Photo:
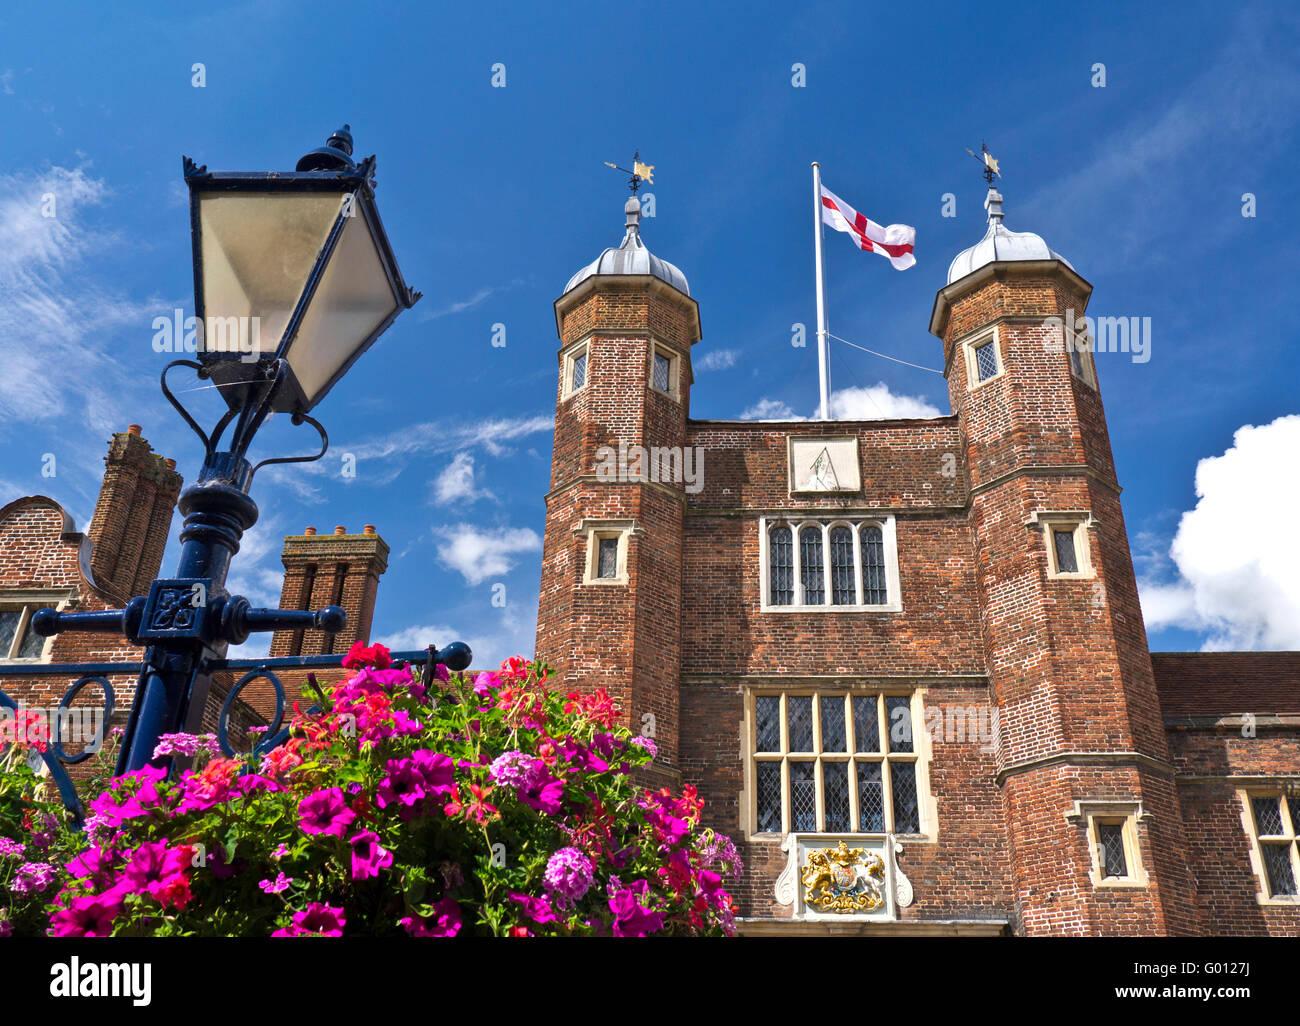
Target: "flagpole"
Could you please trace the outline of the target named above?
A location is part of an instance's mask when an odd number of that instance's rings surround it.
[[[812,162],[813,178],[817,322],[820,398],[820,420],[829,420],[830,389],[828,359],[828,342],[825,318],[824,283],[822,244],[822,210],[820,168],[818,162]]]

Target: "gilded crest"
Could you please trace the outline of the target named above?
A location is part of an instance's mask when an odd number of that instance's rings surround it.
[[[836,847],[811,850],[800,877],[805,888],[804,900],[808,906],[824,913],[870,913],[880,908],[884,902],[885,867],[880,855],[863,848],[850,848],[842,838]]]

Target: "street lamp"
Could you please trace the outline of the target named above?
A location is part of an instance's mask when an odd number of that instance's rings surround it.
[[[175,577],[153,581],[148,595],[132,598],[122,610],[70,614],[44,608],[32,616],[32,629],[43,637],[70,630],[122,633],[131,643],[148,646],[115,772],[132,772],[151,762],[160,734],[178,731],[198,733],[213,674],[222,664],[228,645],[243,643],[252,632],[312,628],[335,634],[347,624],[344,609],[333,605],[317,611],[258,609],[224,589],[228,570],[243,533],[258,520],[258,508],[248,493],[254,474],[264,464],[318,461],[329,447],[326,431],[309,413],[399,314],[419,300],[401,276],[374,203],[374,156],[353,162],[351,133],[346,125],[288,173],[214,173],[184,157],[184,174],[190,190],[199,361],[175,360],[160,375],[163,394],[204,443],[205,458],[198,480],[180,495],[182,551]],[[294,424],[310,423],[320,435],[322,447],[315,455],[270,458],[251,467],[245,456],[257,430],[272,412],[288,412]],[[206,433],[167,387],[167,372],[184,365],[217,385],[229,409]],[[467,646],[456,643],[429,656],[453,670],[466,669],[472,656]],[[222,449],[222,435],[233,422],[233,431]]]

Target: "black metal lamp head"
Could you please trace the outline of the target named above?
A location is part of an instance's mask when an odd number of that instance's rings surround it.
[[[274,380],[274,389],[263,397],[270,411],[306,415],[318,404],[350,367],[419,295],[405,284],[374,201],[374,156],[354,162],[351,128],[347,125],[330,135],[326,145],[303,156],[294,172],[212,172],[185,158],[185,178],[190,190],[195,282],[195,316],[201,330],[198,358],[231,410],[241,410],[262,393],[265,381]]]
[[[334,132],[327,141],[325,146],[318,148],[303,156],[298,162],[296,168],[296,172],[342,170],[351,170],[357,166],[352,158],[353,150],[353,140],[349,124],[345,124],[342,128]]]

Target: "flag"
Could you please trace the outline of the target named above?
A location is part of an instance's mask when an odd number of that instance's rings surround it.
[[[887,257],[895,269],[902,270],[912,267],[916,263],[913,253],[915,227],[897,224],[882,227],[855,210],[824,187],[820,187],[823,223],[839,231],[848,233],[862,250],[877,252]]]

